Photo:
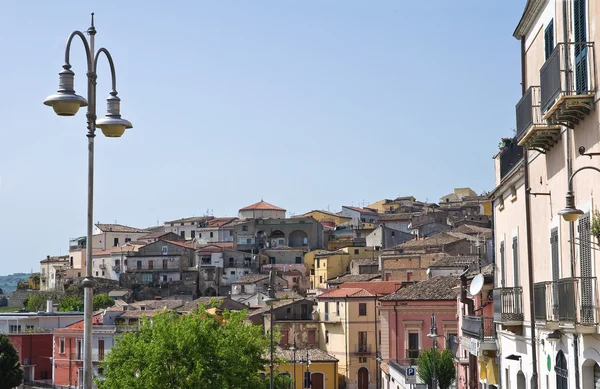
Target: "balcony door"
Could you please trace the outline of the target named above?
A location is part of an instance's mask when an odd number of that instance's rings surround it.
[[[410,332],[412,333],[408,333],[408,348],[406,354],[406,358],[410,359],[414,359],[418,358],[419,354],[419,333],[417,332]]]
[[[559,246],[558,237],[558,228],[552,228],[550,238],[551,250],[552,272],[552,305],[553,315],[556,319],[558,316],[558,302],[559,300],[557,283],[560,278]]]
[[[358,389],[369,389],[369,372],[367,368],[365,367],[361,367],[358,371]]]
[[[588,92],[588,73],[587,58],[588,51],[586,43],[587,37],[586,8],[586,0],[573,0],[573,5],[574,39],[575,45],[574,49],[575,61],[575,90],[577,94],[583,94]]]
[[[518,237],[516,236],[514,237],[513,238],[512,246],[513,256],[513,287],[517,287],[520,286],[519,265],[518,244]]]
[[[556,376],[556,389],[568,389],[568,380],[567,361],[565,356],[563,352],[559,351],[556,358],[555,374]]]
[[[581,299],[580,316],[579,320],[583,323],[588,323],[589,324],[594,322],[593,280],[592,278],[593,274],[592,268],[591,249],[590,216],[590,212],[580,217],[578,225],[579,233],[580,274],[580,287]]]

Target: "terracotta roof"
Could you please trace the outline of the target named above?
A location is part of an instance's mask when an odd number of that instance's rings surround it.
[[[68,255],[63,255],[65,256],[49,256],[39,262],[42,263],[61,262],[68,261],[70,260]]]
[[[253,284],[258,282],[269,278],[269,275],[259,274],[248,274],[233,282],[235,284]]]
[[[402,282],[394,281],[373,281],[369,282],[349,282],[339,285],[339,289],[358,288],[363,289],[374,295],[378,295],[380,296],[387,295],[396,291],[402,286]]]
[[[393,214],[380,214],[379,216],[379,220],[380,222],[387,221],[394,221],[399,220],[406,221],[411,220],[413,214],[409,213],[397,213]]]
[[[471,224],[466,223],[452,230],[452,232],[455,232],[467,234],[481,234],[487,237],[491,238],[491,234],[492,232],[491,228],[487,228],[474,225],[469,225]]]
[[[301,298],[299,299],[289,299],[281,300],[277,302],[273,305],[273,309],[275,309],[286,306],[303,301],[307,301],[312,304],[314,304],[313,301],[305,299],[306,298]],[[251,317],[262,314],[269,311],[271,307],[270,306],[266,306],[254,311],[247,316]]]
[[[385,374],[389,375],[389,367],[388,363],[384,362],[381,362],[380,364],[380,368]]]
[[[382,276],[379,274],[361,274],[357,275],[349,274],[345,274],[345,275],[334,278],[327,280],[327,283],[331,285],[336,285],[344,283],[355,282],[364,282],[379,278]]]
[[[434,268],[437,267],[468,267],[473,264],[477,263],[479,258],[476,256],[447,256],[442,258],[430,266]]]
[[[95,225],[100,231],[105,232],[118,232],[141,233],[147,233],[148,231],[144,229],[140,229],[132,227],[122,225],[118,224],[95,224]]]
[[[381,298],[382,301],[415,300],[455,300],[457,296],[456,288],[460,278],[457,276],[437,276],[424,281],[418,282],[400,289],[394,293]]]
[[[294,216],[295,217],[302,217],[311,216],[308,214],[315,212],[324,214],[329,215],[333,217],[344,219],[352,219],[351,217],[343,216],[339,214],[328,211],[322,210],[312,210],[302,215]]]
[[[367,214],[377,215],[377,213],[375,210],[364,208],[355,207],[351,206],[342,206],[342,207],[362,213]]]
[[[439,246],[456,242],[462,240],[474,240],[475,238],[469,235],[457,232],[452,232],[448,231],[446,232],[442,232],[427,238],[423,239],[418,239],[410,240],[399,245],[395,247],[401,249],[406,248],[421,248],[426,247]]]
[[[165,299],[163,300],[146,300],[138,301],[128,304],[130,310],[133,306],[134,309],[141,309],[142,306],[145,306],[145,310],[170,309],[175,309],[183,306],[184,302],[181,300],[169,300]]]
[[[251,205],[245,207],[240,209],[240,211],[249,210],[270,210],[283,211],[287,211],[284,209],[273,205],[261,200],[261,201]]]
[[[157,239],[168,234],[171,234],[171,232],[161,231],[156,231],[138,238],[139,239],[141,240],[146,239]]]
[[[189,249],[193,249],[195,248],[192,243],[182,242],[178,241],[164,240],[160,240],[166,242],[167,242],[174,245],[185,248]]]
[[[362,288],[340,288],[336,289],[330,290],[316,297],[320,298],[334,298],[355,297],[374,297],[374,295]]]
[[[209,249],[210,251],[210,247],[213,246],[222,249],[233,248],[233,242],[212,242],[210,243],[206,243],[208,244],[198,246],[199,251],[200,250]]]
[[[334,357],[328,354],[324,351],[317,348],[308,349],[308,357],[311,362],[336,362],[339,360]],[[294,359],[294,352],[288,349],[284,349],[278,346],[276,352],[277,357],[285,360],[290,361]],[[295,351],[295,356],[298,363],[301,363],[302,361],[306,362],[307,350],[305,349]]]
[[[236,217],[218,217],[220,218],[215,218],[210,220],[208,223],[208,227],[222,227],[235,221],[239,219]]]
[[[351,262],[352,264],[357,265],[370,265],[368,266],[378,265],[378,259],[368,258],[361,258],[357,259],[353,259]]]
[[[494,268],[493,264],[489,264],[482,267],[480,273],[480,270],[478,269],[472,271],[467,274],[467,278],[472,278],[476,275],[481,273],[482,274],[486,277],[492,277],[494,274]]]

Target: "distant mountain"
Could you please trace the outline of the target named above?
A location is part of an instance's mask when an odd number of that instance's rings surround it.
[[[17,283],[21,281],[25,281],[29,278],[30,274],[28,273],[17,273],[13,274],[4,276],[0,276],[0,289],[2,289],[5,294],[7,294],[15,290],[17,286]]]

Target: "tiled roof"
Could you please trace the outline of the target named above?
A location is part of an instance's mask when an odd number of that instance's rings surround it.
[[[273,305],[273,309],[275,309],[296,303],[302,301],[307,301],[311,303],[313,302],[304,298],[299,298],[301,299],[289,299],[281,300],[277,302]],[[261,307],[260,309],[256,310],[249,314],[249,317],[254,317],[252,316],[260,315],[270,310],[271,306],[267,306],[265,307]]]
[[[68,261],[70,260],[68,255],[63,255],[65,256],[49,256],[44,259],[40,261],[40,263],[44,263],[61,262]]]
[[[350,282],[364,282],[379,278],[382,276],[379,274],[363,274],[355,275],[351,274],[347,274],[342,276],[337,277],[327,280],[327,283],[331,285],[335,285]]]
[[[400,289],[394,293],[381,298],[382,301],[415,300],[455,300],[457,295],[456,288],[459,282],[459,276],[441,276],[439,277],[434,277],[424,281],[418,282]]]
[[[372,281],[370,282],[350,282],[344,283],[339,286],[340,289],[357,288],[363,289],[374,295],[387,295],[396,291],[402,286],[402,282],[394,281]]]
[[[248,274],[233,282],[235,284],[253,284],[258,282],[269,278],[269,275],[261,274]]]
[[[470,241],[474,239],[472,236],[465,234],[457,232],[443,232],[424,239],[418,239],[410,240],[399,245],[395,247],[399,249],[410,248],[417,248],[432,247],[439,246],[456,242],[465,239]]]
[[[474,225],[471,225],[467,223],[459,226],[451,231],[460,233],[469,234],[481,234],[487,237],[489,236],[491,239],[491,235],[492,231],[491,228],[487,228]]]
[[[482,274],[486,277],[490,277],[494,275],[494,268],[493,264],[490,264],[486,265],[481,268],[481,272],[477,269],[468,273],[466,278],[472,278],[476,275],[481,273]]]
[[[431,267],[467,267],[478,262],[478,256],[445,256],[430,266]]]
[[[358,212],[365,214],[368,214],[377,215],[377,213],[375,210],[364,208],[355,207],[351,206],[343,206],[343,208],[345,208]]]
[[[409,213],[396,213],[394,214],[380,214],[379,216],[379,220],[380,222],[389,221],[396,221],[398,220],[407,221],[411,220],[413,214]]]
[[[308,357],[311,362],[336,362],[339,360],[334,357],[328,354],[324,351],[317,348],[308,349]],[[276,357],[289,361],[293,361],[294,357],[294,352],[288,349],[284,349],[278,346],[276,352]],[[306,349],[296,351],[295,355],[297,363],[306,362],[307,353]]]
[[[273,205],[261,200],[261,201],[251,205],[245,207],[240,209],[240,211],[249,210],[270,210],[283,211],[287,211],[284,209]]]
[[[171,234],[171,232],[161,231],[156,231],[154,232],[153,232],[138,238],[138,239],[142,240],[151,239],[157,239],[168,234]]]
[[[362,288],[340,288],[336,289],[330,290],[316,297],[320,298],[334,298],[355,297],[373,297],[374,295]]]
[[[173,220],[164,222],[165,224],[174,223],[187,223],[185,222],[191,223],[208,221],[214,218],[213,216],[202,216],[198,217],[190,217]]]
[[[353,264],[358,266],[367,265],[369,266],[378,265],[378,259],[368,258],[363,258],[359,259],[354,259],[350,262]]]
[[[145,310],[168,309],[175,309],[183,306],[184,302],[181,300],[170,300],[164,299],[166,300],[147,300],[137,301],[129,304],[129,309],[133,308],[137,309],[141,309],[141,306],[145,306]]]
[[[220,217],[218,218],[211,219],[208,223],[208,227],[222,227],[235,221],[239,219],[236,217]]]
[[[185,248],[190,249],[194,249],[193,243],[184,242],[167,240],[160,240],[166,242],[167,242],[174,245]]]
[[[140,229],[132,227],[122,225],[118,224],[98,224],[94,225],[101,231],[104,232],[115,232],[144,233],[148,232],[148,231],[144,229]]]
[[[308,214],[315,212],[320,213],[334,217],[342,219],[351,219],[351,217],[343,216],[329,211],[321,210],[313,210],[309,212],[308,212],[303,215],[293,216],[296,217],[302,217],[311,216]]]

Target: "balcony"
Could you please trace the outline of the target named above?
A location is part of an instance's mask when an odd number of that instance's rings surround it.
[[[340,316],[334,313],[324,313],[323,316],[323,322],[333,323],[337,323],[341,322],[341,320]]]
[[[540,70],[541,102],[541,110],[543,114],[543,119],[553,124],[560,124],[572,128],[587,116],[593,108],[596,89],[596,78],[594,42],[570,42],[566,43],[559,43]]]
[[[571,324],[578,326],[584,332],[590,331],[595,332],[595,327],[598,323],[597,283],[596,282],[596,277],[577,277],[575,278],[567,278],[558,280],[557,284],[558,294],[558,313],[560,325],[564,325],[568,326]],[[588,327],[587,331],[584,327]]]
[[[121,271],[121,267],[118,265],[114,265],[116,266],[112,266],[112,270],[116,273],[120,273]]]
[[[102,263],[103,264],[99,264],[99,269],[106,269],[106,265]]]
[[[355,354],[368,354],[372,353],[372,345],[368,344],[355,344],[353,349]]]
[[[489,317],[476,315],[467,315],[463,317],[462,327],[463,335],[465,336],[479,341],[479,348],[482,350],[496,350],[496,330],[493,316]]]
[[[523,324],[523,312],[522,291],[522,287],[509,287],[507,288],[499,288],[494,290],[494,321],[502,324],[505,326],[519,326]]]
[[[512,171],[514,167],[518,165],[523,158],[523,148],[514,142],[511,145],[506,147],[501,151],[499,156],[500,160],[500,177],[501,179],[508,175]]]
[[[516,125],[518,145],[531,150],[536,150],[544,153],[553,147],[559,140],[561,128],[557,124],[550,125],[542,118],[541,103],[541,88],[538,86],[532,86],[524,94],[516,106]]]
[[[410,362],[408,363],[411,365],[415,365],[417,364],[417,360],[421,352],[421,350],[417,349],[406,349],[405,352],[405,359]]]
[[[547,325],[558,322],[558,291],[556,282],[547,281],[534,284],[534,298],[535,320],[539,322],[545,322]]]
[[[457,361],[461,364],[469,364],[468,356],[465,356],[465,353],[459,340],[458,336],[450,336],[448,340],[448,347],[451,351],[456,361]]]

